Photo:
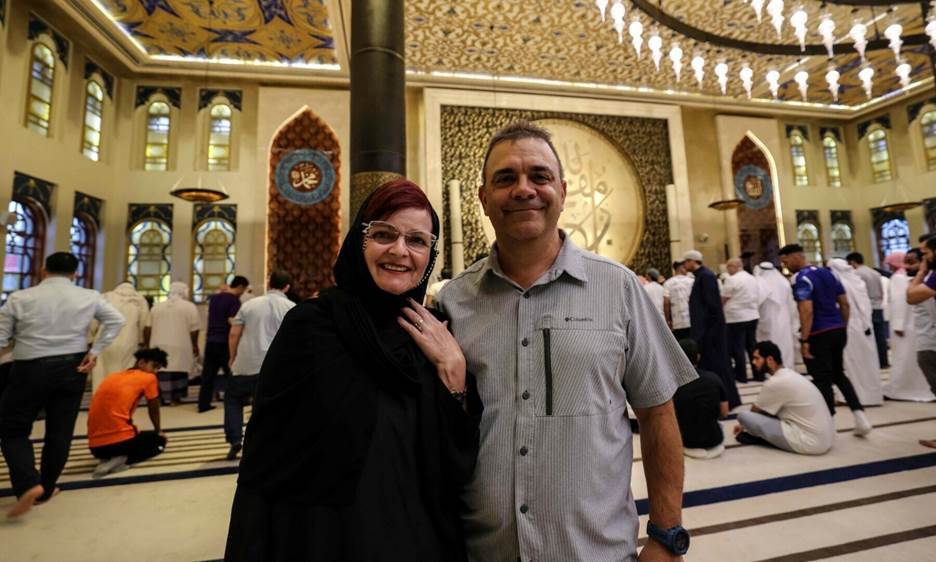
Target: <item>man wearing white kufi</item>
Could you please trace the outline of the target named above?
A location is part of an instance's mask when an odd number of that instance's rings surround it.
[[[121,329],[113,343],[102,351],[98,362],[92,372],[92,388],[96,390],[105,377],[112,373],[122,371],[131,367],[137,362],[134,355],[143,340],[143,332],[147,322],[149,313],[149,307],[144,297],[138,293],[132,284],[125,282],[120,284],[113,290],[102,294],[103,298],[118,310],[126,318],[126,323]]]
[[[798,328],[799,321],[796,304],[793,298],[790,282],[777,270],[773,263],[767,262],[761,262],[755,269],[755,276],[758,282],[760,299],[759,306],[760,319],[757,328],[756,337],[757,341],[772,341],[778,346],[785,361],[792,365],[794,356],[794,333]]]
[[[854,387],[859,400],[863,406],[881,405],[883,401],[883,393],[880,370],[873,332],[872,315],[872,307],[866,284],[846,261],[840,258],[832,258],[827,264],[845,288],[850,308],[850,312],[847,329],[847,343],[844,353],[844,371]]]

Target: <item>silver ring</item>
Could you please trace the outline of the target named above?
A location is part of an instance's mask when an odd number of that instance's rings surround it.
[[[419,330],[421,333],[423,330],[423,324],[424,324],[422,320],[419,320],[415,325],[418,331]]]

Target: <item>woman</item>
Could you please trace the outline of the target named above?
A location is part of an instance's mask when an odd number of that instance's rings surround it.
[[[883,393],[881,376],[872,326],[872,308],[866,285],[851,266],[842,258],[832,258],[827,264],[845,288],[849,304],[849,315],[847,327],[847,344],[844,351],[844,368],[846,376],[852,384],[860,401],[863,406],[879,406],[883,404]]]
[[[465,373],[465,359],[446,326],[420,305],[434,261],[439,221],[424,193],[410,181],[397,180],[379,187],[362,205],[348,232],[333,270],[337,287],[322,291],[318,298],[300,303],[287,314],[264,360],[246,440],[227,542],[226,560],[404,561],[451,561],[465,559],[457,508],[459,490],[472,473],[477,453],[481,406],[472,378]]]
[[[145,331],[145,347],[159,347],[168,353],[168,364],[158,375],[162,405],[178,405],[188,392],[188,379],[199,353],[197,344],[200,320],[196,306],[188,300],[189,290],[187,284],[180,282],[172,282],[167,300],[154,305],[150,313],[149,324]]]

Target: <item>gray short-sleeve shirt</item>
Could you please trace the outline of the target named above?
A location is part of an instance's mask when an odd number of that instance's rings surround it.
[[[475,375],[485,409],[481,424],[481,445],[477,469],[465,492],[463,518],[471,561],[623,561],[635,559],[638,518],[629,484],[633,452],[626,402],[638,409],[666,403],[678,387],[698,377],[634,274],[622,265],[577,248],[563,233],[563,246],[553,266],[525,292],[500,272],[496,250],[445,286],[437,298],[439,307],[451,318],[451,327],[465,354],[469,371]]]

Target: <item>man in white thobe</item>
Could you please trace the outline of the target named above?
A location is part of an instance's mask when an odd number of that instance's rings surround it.
[[[759,287],[759,312],[760,318],[758,322],[756,336],[757,341],[772,341],[778,346],[786,364],[793,366],[795,357],[794,346],[794,333],[796,329],[794,322],[798,325],[798,314],[793,314],[796,308],[790,283],[776,268],[772,262],[762,262],[755,270],[755,274]]]
[[[691,326],[689,308],[689,300],[694,282],[692,274],[688,273],[682,260],[673,264],[674,275],[663,283],[664,295],[664,312],[666,320],[676,339],[681,340],[691,337],[690,330]]]
[[[845,260],[840,258],[832,258],[827,264],[845,288],[850,308],[847,330],[847,342],[843,358],[845,374],[851,382],[862,406],[883,405],[883,390],[872,321],[872,305],[865,282]]]
[[[657,281],[661,277],[658,270],[652,268],[647,270],[646,275],[646,283],[642,278],[641,282],[644,289],[650,297],[655,309],[660,313],[661,317],[665,317],[664,310],[664,291],[663,286]]]
[[[113,343],[102,351],[97,364],[92,372],[92,386],[95,391],[105,377],[112,373],[122,371],[131,367],[137,362],[134,355],[143,340],[143,332],[149,316],[149,307],[143,296],[138,293],[132,284],[125,282],[120,284],[113,290],[103,294],[103,298],[122,314],[126,321]]]
[[[890,399],[928,402],[936,399],[917,361],[917,332],[914,320],[915,310],[921,305],[909,305],[906,301],[906,294],[911,277],[917,274],[920,264],[919,251],[906,253],[895,252],[887,256],[886,262],[893,272],[889,286],[890,295],[888,300],[891,334],[891,365],[890,380],[883,388],[884,395]]]

